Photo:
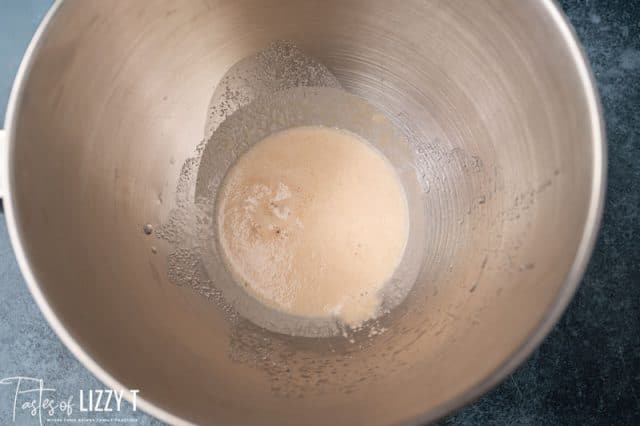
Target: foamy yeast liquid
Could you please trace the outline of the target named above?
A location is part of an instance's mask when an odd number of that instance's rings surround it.
[[[407,201],[403,188],[391,164],[378,150],[352,133],[320,126],[309,126],[289,129],[272,135],[256,144],[239,158],[227,173],[218,197],[217,210],[219,244],[228,267],[239,285],[243,285],[248,294],[270,307],[286,313],[306,317],[334,317],[351,326],[357,326],[376,315],[381,303],[378,292],[391,277],[402,258],[409,232]]]

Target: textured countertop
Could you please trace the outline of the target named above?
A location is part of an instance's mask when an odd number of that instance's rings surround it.
[[[601,95],[608,135],[609,164],[607,197],[603,223],[594,254],[580,289],[560,322],[531,358],[503,383],[483,398],[441,422],[447,425],[470,424],[533,424],[537,425],[576,424],[640,424],[640,0],[562,0],[561,4],[576,29],[590,59]],[[18,375],[42,379],[59,394],[76,394],[78,389],[98,389],[105,388],[63,346],[43,318],[25,285],[13,255],[4,220],[0,220],[0,379]],[[3,117],[13,78],[28,42],[52,1],[46,0],[0,0],[0,121]],[[11,424],[15,388],[0,385],[0,424]],[[122,412],[108,417],[135,420],[139,424],[161,424],[128,405]],[[18,414],[16,424],[37,424],[37,419]]]

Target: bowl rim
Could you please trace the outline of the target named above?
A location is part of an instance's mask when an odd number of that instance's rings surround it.
[[[596,87],[596,83],[586,55],[572,26],[555,0],[540,0],[543,7],[558,29],[575,65],[587,102],[591,128],[593,152],[593,175],[589,209],[577,252],[570,270],[554,302],[550,304],[540,321],[520,345],[498,366],[483,379],[457,396],[414,418],[403,419],[407,424],[433,422],[454,412],[479,398],[505,380],[517,367],[523,363],[541,343],[561,317],[579,286],[594,248],[603,214],[606,189],[607,151],[605,129],[600,100]],[[24,55],[14,81],[7,108],[5,123],[8,146],[0,148],[7,149],[5,164],[0,164],[1,181],[6,183],[3,204],[8,231],[17,262],[29,289],[44,317],[58,337],[75,357],[96,377],[110,389],[127,389],[124,385],[103,368],[90,356],[67,330],[47,301],[31,269],[16,222],[14,201],[11,189],[13,178],[11,163],[16,117],[25,89],[26,79],[45,34],[65,0],[55,0],[38,27]],[[144,395],[137,395],[136,404],[144,411],[160,420],[170,424],[193,424],[144,399]],[[123,396],[132,404],[134,398],[126,391]]]

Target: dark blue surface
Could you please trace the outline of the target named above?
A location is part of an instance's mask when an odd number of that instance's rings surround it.
[[[595,251],[582,285],[562,320],[531,358],[501,385],[482,399],[442,422],[447,425],[472,424],[533,424],[537,425],[576,424],[640,424],[640,1],[606,1],[562,0],[562,4],[584,45],[595,73],[605,113],[609,146],[608,192],[602,229]],[[42,378],[61,393],[103,387],[60,343],[42,317],[25,286],[11,250],[4,221],[0,219],[0,378],[19,374]],[[2,120],[11,84],[21,58],[34,30],[50,4],[50,0],[0,0],[0,120]],[[10,424],[12,391],[9,386],[0,386],[0,424]],[[128,408],[118,416],[137,418],[139,424],[157,424],[152,419]],[[17,423],[22,424],[26,417],[21,417]]]

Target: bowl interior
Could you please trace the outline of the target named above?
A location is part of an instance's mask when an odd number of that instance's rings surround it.
[[[436,418],[494,382],[496,371],[513,365],[514,355],[568,301],[585,263],[597,216],[603,162],[597,114],[587,75],[571,38],[550,2],[468,2],[355,0],[181,1],[160,0],[144,2],[63,2],[53,16],[30,62],[14,116],[10,174],[11,208],[27,264],[53,313],[84,351],[112,377],[127,387],[140,389],[139,397],[175,416],[196,423],[261,424],[384,424]],[[142,232],[143,224],[165,224],[178,202],[176,192],[183,167],[207,132],[207,110],[217,84],[234,64],[277,40],[289,40],[328,67],[346,91],[360,97],[384,113],[413,145],[424,193],[423,265],[411,294],[382,322],[382,334],[320,339],[295,338],[269,332],[246,321],[230,321],[217,305],[189,286],[176,286],[167,273],[171,244]]]

